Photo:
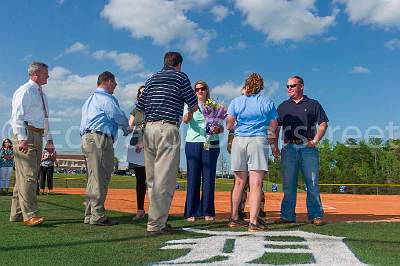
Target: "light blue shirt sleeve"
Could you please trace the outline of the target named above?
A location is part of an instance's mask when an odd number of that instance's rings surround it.
[[[232,116],[236,118],[237,115],[235,111],[235,100],[237,99],[233,99],[229,105],[228,107],[227,114]]]
[[[106,101],[103,106],[105,114],[106,114],[109,120],[115,122],[118,126],[120,128],[124,130],[129,127],[128,119],[125,114],[121,109],[115,97],[111,96],[112,97],[110,101]]]

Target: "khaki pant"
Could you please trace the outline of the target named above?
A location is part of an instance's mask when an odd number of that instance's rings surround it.
[[[169,211],[175,190],[177,173],[178,173],[180,157],[180,141],[179,128],[171,124],[159,122],[148,122],[146,126],[144,137],[144,148],[146,175],[148,194],[150,202],[148,218],[147,231],[158,231],[165,227],[168,217]]]
[[[103,220],[106,219],[105,214],[105,209],[104,204],[106,199],[109,183],[113,169],[114,161],[114,151],[112,139],[96,133],[88,133],[83,136],[81,141],[82,151],[86,157],[87,163],[88,178],[86,191],[85,212],[85,217],[84,222],[87,223],[94,224]]]
[[[43,141],[42,138],[42,134],[34,131],[28,131],[28,151],[26,154],[18,150],[18,141],[15,135],[13,136],[13,140],[15,167],[15,184],[13,192],[10,216],[10,221],[19,221],[23,220],[26,221],[36,216],[38,211],[37,198],[36,192],[38,175],[41,158]]]

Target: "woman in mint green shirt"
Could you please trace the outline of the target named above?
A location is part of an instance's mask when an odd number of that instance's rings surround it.
[[[209,89],[207,83],[203,81],[197,81],[194,86],[199,105],[199,109],[192,115],[187,110],[187,106],[185,106],[183,122],[188,124],[188,128],[186,137],[185,152],[187,163],[187,191],[184,215],[187,221],[193,222],[198,217],[204,217],[206,221],[210,221],[214,220],[215,214],[214,198],[215,190],[215,181],[217,161],[220,152],[219,143],[219,138],[218,134],[223,132],[223,127],[213,127],[211,130],[213,134],[210,140],[210,146],[209,150],[204,150],[204,143],[206,139],[206,126],[205,119],[202,113],[203,105],[210,96]],[[202,189],[200,198],[200,188]]]

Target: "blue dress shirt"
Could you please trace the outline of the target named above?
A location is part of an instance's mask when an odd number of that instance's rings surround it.
[[[80,130],[81,135],[85,134],[87,130],[92,130],[99,131],[103,133],[113,137],[115,141],[117,137],[118,128],[120,128],[126,133],[129,129],[128,119],[120,107],[117,99],[113,95],[109,93],[104,89],[99,87],[91,96],[87,99],[82,108],[82,116]]]

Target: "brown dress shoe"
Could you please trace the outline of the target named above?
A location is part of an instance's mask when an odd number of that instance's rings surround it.
[[[312,221],[312,225],[313,224],[316,226],[320,226],[324,224],[323,220],[321,219],[323,218],[318,217],[316,219],[315,217]]]
[[[42,224],[44,222],[44,218],[42,217],[36,216],[38,217],[33,217],[30,219],[26,221],[24,221],[24,225],[29,226],[36,226]]]

